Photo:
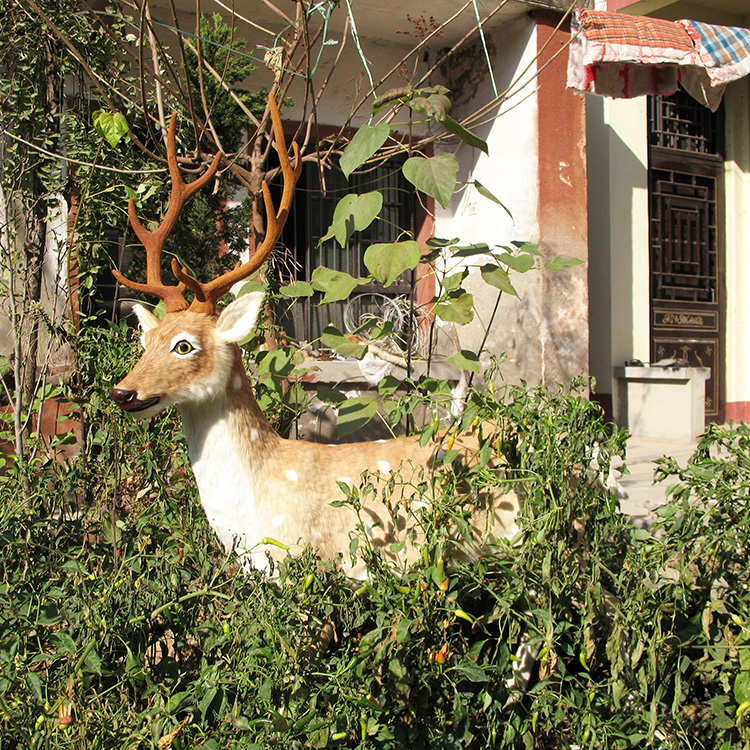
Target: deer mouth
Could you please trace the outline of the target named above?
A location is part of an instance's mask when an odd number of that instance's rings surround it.
[[[142,400],[138,398],[137,391],[130,391],[117,388],[113,388],[110,395],[117,405],[129,413],[135,413],[144,411],[158,404],[160,400],[160,396],[154,396],[150,398]]]

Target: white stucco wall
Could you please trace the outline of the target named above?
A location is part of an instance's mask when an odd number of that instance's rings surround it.
[[[459,180],[469,182],[476,179],[503,203],[510,213],[480,194],[472,184],[456,196],[446,209],[436,205],[436,236],[448,238],[459,237],[462,244],[485,243],[491,246],[509,245],[513,240],[539,242],[537,99],[533,81],[528,73],[523,80],[530,81],[493,114],[499,115],[476,131],[488,144],[490,153],[486,155],[455,140],[440,147],[456,153],[461,163]],[[502,374],[506,380],[516,382],[522,378],[534,382],[541,379],[543,348],[540,273],[528,273],[511,277],[521,299],[504,294],[486,348],[495,355],[509,355]],[[496,54],[492,57],[497,88],[501,91],[511,84],[532,62],[536,52],[536,26],[530,18],[522,17],[498,29],[489,37]],[[474,295],[477,317],[470,324],[457,328],[461,347],[476,351],[480,345],[497,296],[497,290],[483,282],[477,268],[472,268],[464,286]],[[491,82],[485,74],[468,96],[465,91],[459,96],[455,110],[456,119],[467,115],[492,98]],[[485,60],[479,56],[475,66],[482,68]]]

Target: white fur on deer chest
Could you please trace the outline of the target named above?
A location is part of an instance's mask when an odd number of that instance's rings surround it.
[[[192,465],[198,486],[201,502],[212,527],[225,548],[230,549],[236,544],[239,551],[249,550],[266,536],[273,536],[272,529],[258,513],[258,494],[257,477],[253,477],[248,470],[248,457],[237,447],[236,426],[227,416],[212,421],[200,418],[199,414],[190,416],[183,414],[183,421]],[[265,558],[261,551],[257,556],[262,568]]]

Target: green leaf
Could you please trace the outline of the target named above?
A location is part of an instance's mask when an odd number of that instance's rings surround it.
[[[348,298],[356,287],[365,282],[366,279],[356,278],[342,271],[333,270],[323,266],[320,266],[313,271],[311,278],[311,284],[314,289],[326,293],[320,304],[327,304]]]
[[[750,651],[746,648],[739,649],[739,671],[735,679],[733,690],[735,700],[739,706],[750,700]]]
[[[107,140],[111,147],[115,147],[123,137],[129,130],[129,126],[125,117],[120,113],[110,113],[102,110],[98,110],[93,113],[94,128],[97,134]]]
[[[44,698],[40,676],[34,672],[26,671],[24,676],[28,687],[38,703],[44,703]]]
[[[458,122],[447,115],[440,121],[447,130],[460,138],[463,142],[472,147],[482,151],[489,155],[488,144],[483,140],[467,129]]]
[[[483,196],[487,198],[493,202],[501,206],[511,218],[513,218],[511,213],[509,209],[490,191],[481,183],[477,180],[474,180],[474,185],[478,192]]]
[[[342,153],[339,164],[347,180],[351,173],[377,152],[386,141],[390,133],[390,127],[386,122],[373,126],[366,125],[360,128]]]
[[[262,282],[255,279],[252,279],[243,284],[238,293],[236,297],[240,297],[249,293],[259,291],[265,291],[265,286]]]
[[[486,283],[507,293],[518,297],[518,294],[510,281],[508,273],[500,266],[492,264],[488,264],[482,267],[481,272],[482,278]]]
[[[473,319],[473,296],[468,293],[461,293],[460,296],[439,302],[435,307],[435,313],[443,322],[453,322],[459,324],[465,324],[469,322]]]
[[[573,267],[583,264],[583,260],[575,258],[570,258],[562,256],[558,256],[558,257],[549,262],[544,264],[544,267],[549,270],[556,272],[560,272],[566,268]]]
[[[447,114],[450,110],[452,105],[450,99],[446,96],[447,88],[444,92],[432,93],[427,96],[417,96],[412,99],[407,104],[413,111],[424,113],[436,120],[444,123],[446,119],[450,119]]]
[[[442,283],[444,290],[449,293],[457,290],[468,274],[468,269],[465,268],[458,273],[453,274],[445,278]]]
[[[93,648],[86,656],[84,663],[84,671],[102,676],[102,663],[100,658],[96,651]]]
[[[448,206],[457,182],[456,178],[459,166],[458,160],[455,155],[447,153],[428,158],[419,156],[409,158],[404,164],[402,170],[404,177],[422,192],[436,199],[444,208]]]
[[[377,412],[378,407],[376,397],[372,396],[370,397],[358,397],[349,399],[339,407],[337,423],[337,432],[339,438],[346,436],[364,426],[374,417]]]
[[[451,667],[450,671],[455,673],[468,680],[475,683],[488,682],[490,679],[488,674],[480,667],[470,663],[464,662]]]
[[[477,354],[468,350],[461,350],[461,351],[447,358],[447,362],[462,370],[466,370],[478,373],[480,372],[480,362]]]
[[[354,231],[361,231],[367,228],[377,216],[382,208],[383,196],[379,191],[372,191],[361,195],[348,194],[339,201],[334,211],[332,222],[326,234],[319,240],[318,246],[333,236],[343,248]]]
[[[317,387],[317,396],[319,400],[331,405],[338,406],[347,400],[347,398],[341,391],[326,384],[319,384]]]
[[[490,254],[490,247],[485,243],[477,243],[470,245],[456,247],[453,256],[456,257],[472,257],[477,255]]]
[[[539,245],[535,243],[522,242],[518,241],[513,241],[512,245],[516,246],[519,252],[529,253],[538,257],[542,257],[542,253],[539,249]]]
[[[308,297],[312,296],[314,293],[314,288],[309,282],[298,280],[290,283],[290,284],[280,287],[279,292],[282,296],[289,298]]]
[[[516,255],[513,255],[509,253],[504,253],[495,257],[517,272],[524,273],[532,269],[535,264],[535,260],[533,256],[527,253],[520,253]]]
[[[388,375],[379,381],[378,386],[378,391],[381,397],[391,396],[399,390],[403,385],[403,381],[400,379],[392,375]]]
[[[339,330],[329,324],[323,332],[321,336],[321,342],[324,346],[333,350],[342,357],[349,359],[349,358],[362,359],[367,350],[367,346],[352,342],[343,335]]]
[[[426,244],[431,247],[440,248],[447,247],[454,244],[459,241],[458,237],[450,240],[434,237],[427,240]]]
[[[60,653],[72,653],[76,651],[76,644],[72,637],[66,631],[59,631],[52,636],[52,639],[57,642]]]
[[[379,243],[371,245],[364,253],[364,263],[374,278],[386,286],[390,286],[404,271],[414,269],[419,263],[421,256],[421,250],[419,244],[415,241],[400,242],[383,244]]]
[[[256,359],[256,365],[259,377],[262,381],[268,375],[278,378],[287,378],[295,368],[295,364],[294,360],[295,352],[291,347],[277,349],[258,352]]]

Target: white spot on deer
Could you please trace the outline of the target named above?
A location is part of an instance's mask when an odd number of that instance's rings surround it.
[[[278,514],[273,517],[272,522],[272,527],[275,529],[279,529],[284,524],[285,520],[283,515]]]
[[[386,461],[382,461],[382,460],[378,462],[378,466],[381,472],[385,474],[386,474],[390,473],[391,469],[390,464]]]
[[[250,438],[252,442],[258,442],[260,438],[260,437],[259,433],[257,429],[252,429],[251,431]]]
[[[233,380],[233,386],[235,390],[240,390],[242,386],[242,379],[239,375],[235,375],[234,379]]]
[[[286,478],[290,481],[295,481],[295,482],[299,480],[299,476],[296,470],[288,470],[286,473]]]

